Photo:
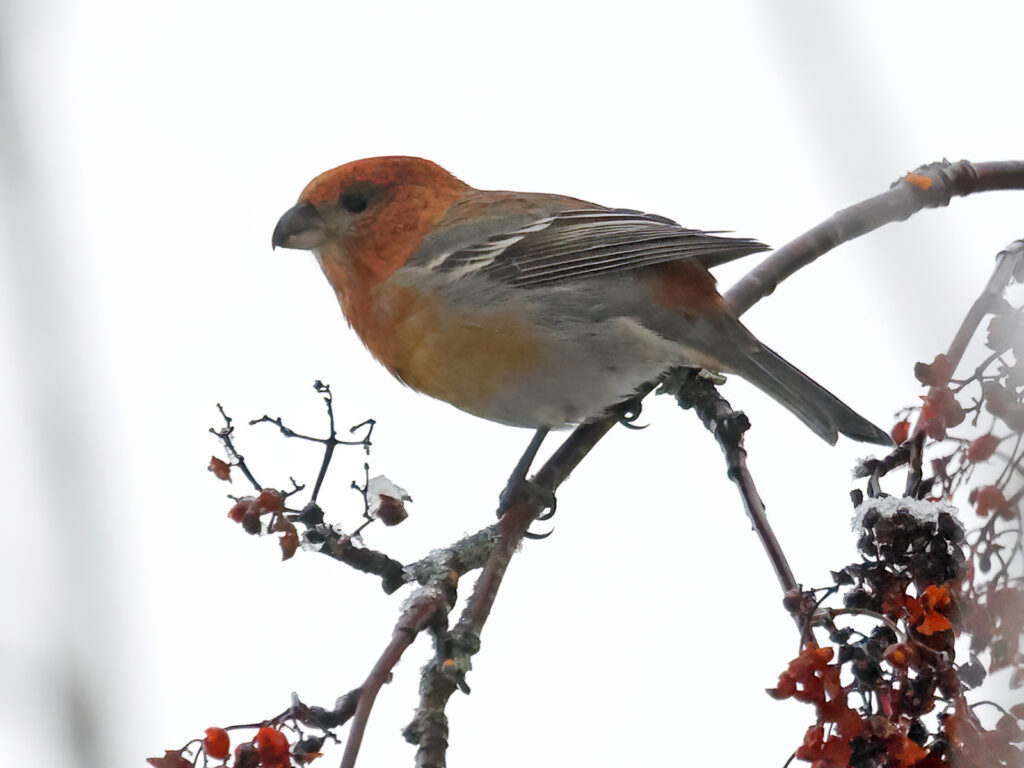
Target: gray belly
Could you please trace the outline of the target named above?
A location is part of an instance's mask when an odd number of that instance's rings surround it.
[[[494,394],[490,419],[517,426],[560,428],[600,416],[610,407],[634,395],[640,386],[655,379],[671,367],[693,361],[682,346],[661,337],[632,320],[620,317],[594,324],[590,323],[552,328],[547,335],[544,362],[530,373],[509,381]]]

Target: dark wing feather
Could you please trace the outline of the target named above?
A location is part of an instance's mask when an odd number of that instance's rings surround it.
[[[487,275],[521,287],[526,287],[633,269],[686,258],[693,258],[710,267],[750,254],[767,250],[767,246],[753,239],[720,237],[717,233],[686,229],[666,218],[631,210],[594,208],[561,212],[448,254],[433,265],[439,270]]]

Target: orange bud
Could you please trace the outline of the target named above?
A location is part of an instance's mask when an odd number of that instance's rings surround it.
[[[904,669],[911,665],[917,656],[912,647],[904,643],[896,643],[888,647],[884,652],[883,657],[888,663],[897,668]]]
[[[953,624],[943,615],[938,611],[951,605],[952,601],[952,595],[946,587],[929,585],[921,596],[920,601],[925,613],[924,619],[914,627],[919,633],[927,636],[951,629]]]
[[[928,190],[932,185],[932,181],[929,177],[913,172],[912,172],[905,175],[904,180],[905,181],[922,190]]]
[[[898,760],[897,766],[912,766],[921,761],[926,757],[928,753],[924,748],[905,736],[901,735],[896,735],[887,740],[887,752]]]

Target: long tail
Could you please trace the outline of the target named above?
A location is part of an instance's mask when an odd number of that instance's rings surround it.
[[[746,365],[736,367],[736,373],[759,387],[798,417],[813,431],[833,446],[837,441],[839,432],[857,441],[886,445],[891,445],[892,441],[885,432],[858,414],[834,395],[764,345],[759,343],[759,349],[745,358]]]
[[[725,361],[733,371],[764,391],[789,410],[818,435],[831,444],[836,444],[839,433],[858,441],[890,446],[893,442],[885,432],[858,414],[830,392],[789,363],[754,337],[739,321],[734,321],[748,343],[737,345],[738,354]]]

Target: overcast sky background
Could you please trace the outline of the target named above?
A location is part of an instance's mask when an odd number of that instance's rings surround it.
[[[212,726],[251,721],[284,709],[291,691],[322,705],[360,683],[389,637],[404,593],[385,599],[376,581],[305,552],[282,566],[274,540],[252,540],[226,519],[228,489],[206,473],[220,401],[240,422],[269,412],[308,432],[325,428],[314,379],[332,383],[342,424],[379,420],[370,472],[387,474],[415,498],[406,525],[369,533],[367,543],[407,560],[490,523],[498,492],[530,435],[525,431],[484,422],[403,388],[376,364],[349,330],[311,256],[269,248],[273,224],[314,174],[355,158],[410,153],[435,160],[475,187],[554,192],[656,212],[695,228],[733,230],[777,246],[927,160],[1021,158],[1024,7],[1017,3],[639,2],[627,3],[251,3],[9,0],[0,10],[0,172],[0,411],[5,541],[0,566],[0,731],[10,765],[130,767]],[[474,661],[471,697],[456,695],[451,706],[451,765],[747,764],[781,765],[802,739],[812,708],[763,695],[798,647],[773,576],[726,478],[719,451],[694,417],[652,397],[643,414],[644,431],[614,430],[560,491],[554,537],[527,545],[513,562]],[[842,247],[789,281],[745,318],[760,338],[882,426],[919,394],[912,363],[944,350],[1002,246],[1022,236],[1020,193],[963,199]],[[747,441],[752,471],[799,580],[816,585],[854,557],[848,493],[851,464],[869,450],[846,440],[832,450],[766,397],[738,380],[723,392],[755,422]],[[430,652],[421,639],[380,695],[360,765],[411,765],[414,751],[399,736],[416,702],[417,671]],[[317,452],[256,427],[237,437],[263,484],[313,481]],[[346,486],[361,475],[363,456],[353,449],[335,462],[324,500],[332,520],[354,527],[362,501]],[[726,286],[751,265],[735,263],[717,274]]]

